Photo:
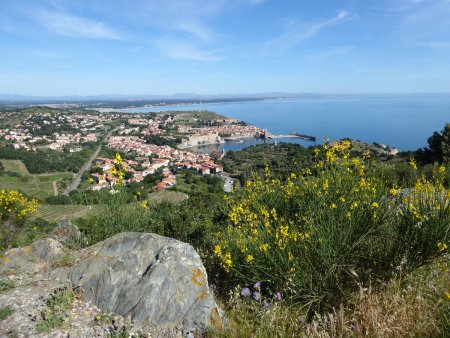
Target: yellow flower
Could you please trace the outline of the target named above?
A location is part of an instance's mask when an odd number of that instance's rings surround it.
[[[304,169],[302,169],[302,174],[306,176],[307,175],[312,175],[312,173],[310,169],[308,168]]]
[[[227,252],[223,258],[222,266],[226,272],[229,272],[233,264],[231,257],[231,253]]]
[[[351,210],[355,209],[359,206],[358,202],[355,201],[351,206],[350,208]]]
[[[123,159],[122,159],[120,154],[118,153],[116,153],[115,159],[115,163],[120,164],[118,165],[122,165],[123,163]]]
[[[249,254],[249,255],[246,256],[245,260],[247,263],[251,263],[254,259],[254,258],[253,256]]]
[[[337,207],[338,206],[334,203],[333,202],[330,206],[331,209],[336,209]]]
[[[391,188],[389,192],[392,196],[396,196],[398,193],[398,188],[397,190],[394,186],[393,188]]]
[[[379,208],[379,204],[377,202],[373,202],[372,204],[372,208],[375,209]]]
[[[220,257],[222,253],[221,248],[219,245],[216,245],[214,249],[214,253],[218,256]]]
[[[1,190],[0,195],[0,220],[11,219],[21,219],[28,215],[28,214],[36,212],[38,207],[38,203],[37,200],[27,198],[21,193],[17,191],[13,190]]]
[[[446,298],[450,300],[450,292],[449,291],[446,291],[442,294],[445,294],[443,295],[447,297]]]
[[[144,200],[146,201],[144,201],[140,204],[142,208],[146,209],[150,206],[148,206],[148,201]]]
[[[265,244],[261,244],[260,243],[259,248],[261,252],[266,252],[270,247],[269,245],[264,243]]]
[[[412,169],[417,170],[417,163],[415,159],[413,158],[411,158],[409,162],[409,164],[414,168]]]
[[[438,242],[437,244],[439,251],[443,252],[444,251],[448,248],[447,244],[442,242]]]
[[[294,257],[291,252],[288,252],[288,260],[291,261],[292,261]]]

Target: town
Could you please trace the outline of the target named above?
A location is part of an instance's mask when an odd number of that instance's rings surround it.
[[[159,174],[161,179],[152,188],[153,192],[174,186],[177,182],[175,170],[186,170],[203,175],[223,174],[223,167],[215,162],[224,155],[220,153],[213,156],[189,151],[189,148],[201,145],[224,143],[226,138],[260,137],[265,131],[241,121],[221,116],[214,113],[199,111],[187,112],[147,113],[130,113],[87,111],[69,111],[46,107],[34,109],[29,109],[15,125],[0,130],[0,140],[14,150],[20,150],[28,152],[47,151],[45,152],[74,153],[95,147],[102,150],[89,167],[89,177],[83,176],[90,184],[88,190],[97,191],[107,188],[111,189],[119,183],[119,178],[110,172],[115,165],[114,155],[117,151],[125,155],[124,161],[126,173],[123,183],[127,185],[144,182],[145,176]],[[9,117],[18,116],[19,112],[5,113]]]

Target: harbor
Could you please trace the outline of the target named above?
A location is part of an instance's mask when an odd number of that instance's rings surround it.
[[[288,134],[284,134],[276,135],[268,132],[261,138],[272,139],[279,139],[294,138],[298,138],[307,141],[316,142],[316,138],[317,137],[304,134],[301,134],[296,132],[292,132]]]

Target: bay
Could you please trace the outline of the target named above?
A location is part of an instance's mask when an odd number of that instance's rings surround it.
[[[446,123],[450,123],[450,94],[425,94],[421,95],[347,95],[323,96],[288,99],[275,99],[256,101],[182,105],[145,107],[125,109],[120,111],[127,112],[152,112],[167,111],[208,110],[226,116],[245,121],[263,129],[267,129],[274,134],[285,134],[293,132],[315,136],[319,143],[326,138],[331,140],[349,138],[369,143],[376,142],[395,147],[402,151],[415,150],[426,146],[428,137],[435,131],[441,131]],[[193,150],[208,152],[214,150],[238,150],[248,146],[264,142],[256,139],[246,139],[242,143],[228,142],[224,145],[201,147]],[[291,142],[307,146],[314,143],[293,138],[270,140],[270,142]]]

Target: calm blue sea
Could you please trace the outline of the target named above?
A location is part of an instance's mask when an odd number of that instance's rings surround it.
[[[366,95],[344,96],[324,96],[312,98],[290,99],[279,99],[258,101],[193,105],[184,105],[157,107],[136,108],[123,110],[130,112],[152,112],[176,110],[207,110],[248,122],[262,128],[267,129],[274,134],[285,134],[295,131],[299,133],[316,136],[319,143],[326,137],[332,140],[347,137],[369,143],[378,142],[404,150],[415,150],[427,145],[427,139],[433,132],[442,130],[445,124],[450,122],[450,94],[436,94],[432,95]],[[217,150],[237,150],[263,141],[253,140],[246,140],[242,143],[228,142]],[[307,146],[313,143],[296,139],[280,139],[276,142],[289,141]],[[202,148],[206,151],[217,149],[217,147]]]

